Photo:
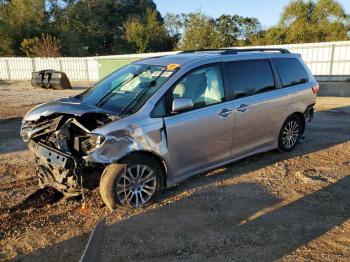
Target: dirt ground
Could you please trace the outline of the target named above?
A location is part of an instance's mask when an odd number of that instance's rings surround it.
[[[173,261],[181,260],[194,261],[208,260],[215,261],[296,261],[350,261],[350,98],[321,97],[317,101],[317,110],[314,121],[308,125],[304,141],[291,153],[279,153],[272,151],[247,158],[205,174],[198,175],[166,191],[156,204],[140,210],[120,208],[112,213],[103,205],[97,190],[89,193],[86,198],[86,205],[83,209],[81,201],[74,199],[62,199],[39,208],[33,207],[22,209],[13,208],[29,195],[37,190],[34,162],[19,135],[21,119],[30,108],[39,103],[52,99],[79,93],[83,88],[78,86],[68,91],[33,89],[28,82],[0,82],[0,260],[31,261],[78,261],[88,240],[88,236],[94,226],[101,218],[106,217],[108,222],[103,252],[103,261]]]

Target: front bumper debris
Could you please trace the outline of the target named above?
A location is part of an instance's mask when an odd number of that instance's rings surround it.
[[[37,174],[39,178],[39,184],[42,189],[46,186],[51,186],[55,188],[63,193],[67,195],[77,195],[81,194],[82,190],[81,184],[82,164],[77,161],[74,157],[42,144],[31,141],[28,144],[30,151],[34,154],[37,164]]]
[[[42,161],[58,169],[65,169],[70,165],[75,165],[74,160],[73,158],[72,158],[68,155],[61,152],[57,150],[44,145],[40,143],[35,143],[31,141],[29,145],[30,150],[34,153],[34,155]]]

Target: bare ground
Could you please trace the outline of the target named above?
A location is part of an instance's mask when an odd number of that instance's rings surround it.
[[[315,119],[308,127],[303,142],[291,153],[278,153],[273,151],[257,155],[192,178],[165,192],[157,203],[141,210],[121,208],[111,213],[102,203],[97,190],[87,195],[85,208],[78,199],[63,199],[49,203],[43,207],[15,208],[28,195],[37,190],[34,162],[19,136],[20,121],[25,112],[35,105],[50,99],[77,94],[83,90],[79,87],[66,91],[33,89],[28,82],[8,82],[0,81],[0,260],[37,261],[78,261],[92,228],[102,218],[106,216],[108,223],[103,254],[103,261],[170,261],[183,260],[194,261],[205,260],[274,261],[350,261],[350,98],[318,98]]]

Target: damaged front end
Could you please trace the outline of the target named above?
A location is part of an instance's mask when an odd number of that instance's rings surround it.
[[[23,140],[27,143],[30,150],[33,154],[37,163],[37,172],[40,187],[50,186],[55,188],[66,195],[72,196],[81,194],[83,189],[91,189],[98,186],[100,175],[104,167],[103,164],[87,162],[84,158],[104,143],[105,139],[103,135],[94,134],[93,130],[112,121],[118,119],[116,116],[101,112],[97,112],[93,110],[88,110],[76,112],[71,104],[65,102],[61,106],[62,110],[55,110],[50,113],[50,108],[57,107],[57,102],[53,102],[34,109],[26,115],[22,123],[21,134]]]

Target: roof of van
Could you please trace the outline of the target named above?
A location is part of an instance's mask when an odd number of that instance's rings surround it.
[[[290,54],[289,50],[277,48],[250,48],[248,49],[216,49],[198,50],[181,52],[177,54],[164,56],[154,57],[148,58],[141,60],[135,62],[137,63],[148,64],[164,66],[171,64],[176,64],[183,65],[189,62],[192,62],[204,58],[208,58],[213,57],[211,58],[219,57],[223,55],[243,55],[245,54],[250,55],[254,54],[260,57],[273,54]]]

